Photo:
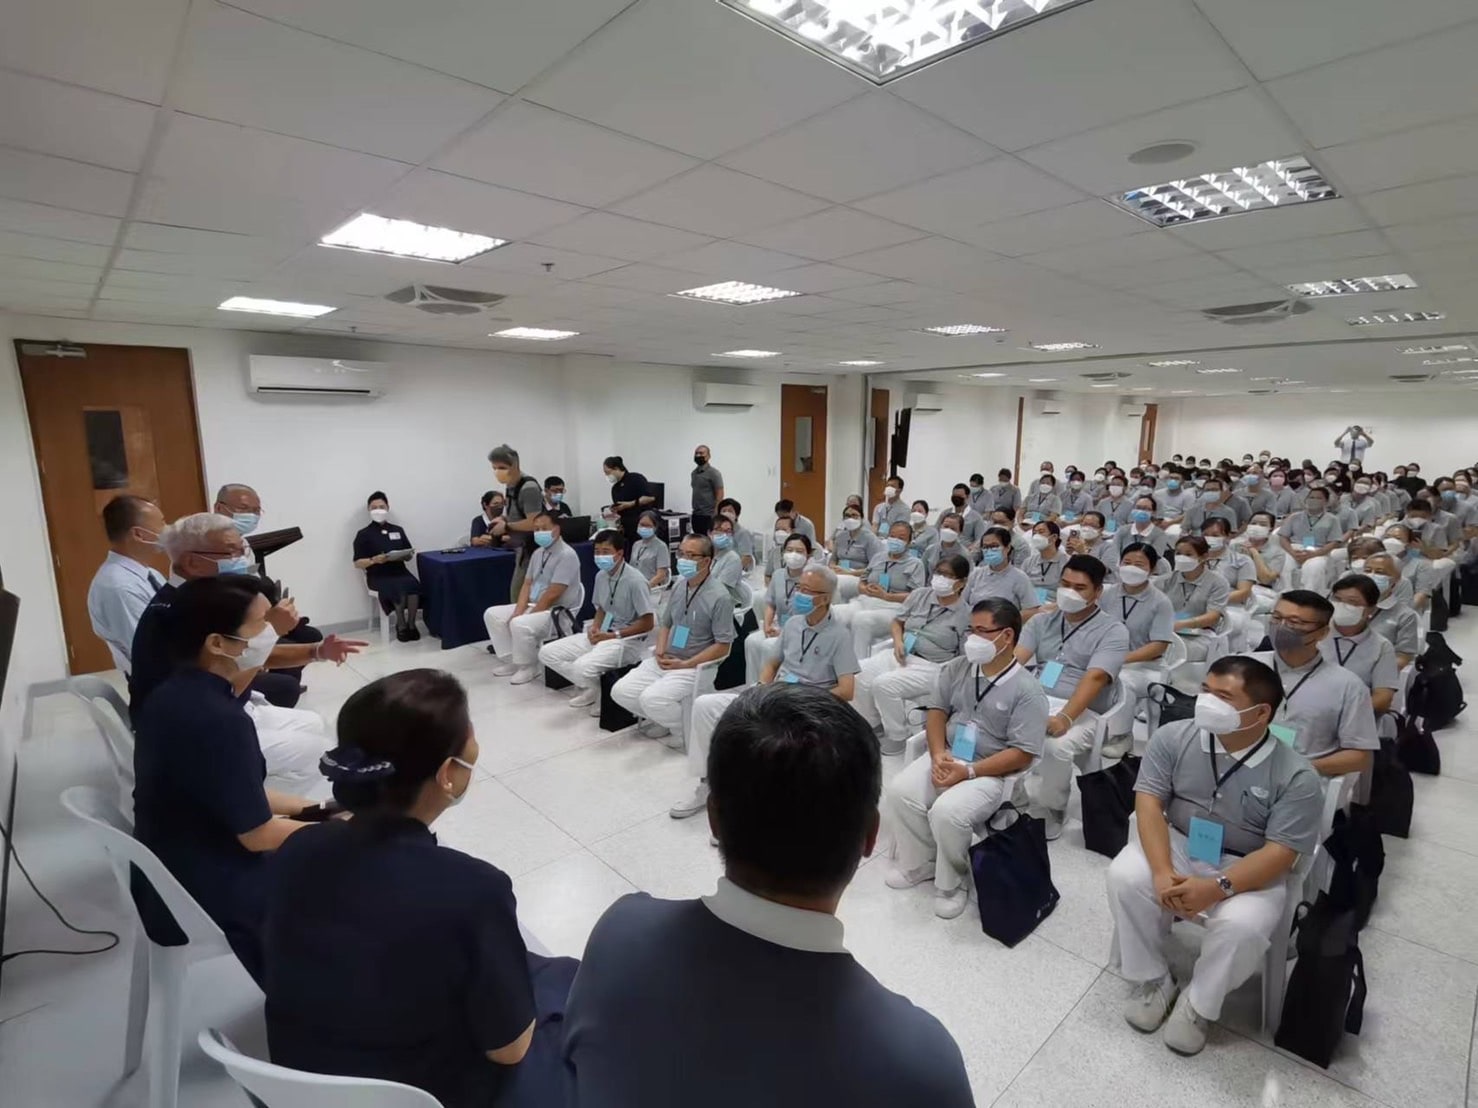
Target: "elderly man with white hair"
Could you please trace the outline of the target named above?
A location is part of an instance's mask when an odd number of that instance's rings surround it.
[[[367,644],[330,634],[317,644],[293,644],[277,642],[282,633],[296,626],[299,618],[292,600],[283,600],[270,610],[264,638],[270,635],[273,645],[262,668],[243,670],[232,683],[238,695],[247,695],[247,710],[254,720],[266,765],[268,786],[301,795],[324,794],[326,785],[318,769],[318,760],[331,744],[323,719],[312,711],[275,707],[250,686],[261,669],[299,667],[320,659],[338,664]],[[181,518],[163,530],[158,542],[171,561],[171,576],[140,617],[131,648],[133,667],[129,680],[132,715],[137,718],[144,701],[173,670],[167,645],[169,612],[178,586],[191,579],[250,571],[250,564],[242,535],[229,516],[206,511]]]

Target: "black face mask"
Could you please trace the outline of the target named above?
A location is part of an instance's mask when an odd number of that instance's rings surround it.
[[[489,518],[497,518],[501,516],[504,510],[502,505],[490,505],[485,511]]]
[[[700,467],[706,464],[706,458],[701,455],[695,455],[693,459],[695,465]]]
[[[952,496],[951,501],[953,505],[958,508],[963,507],[966,501],[965,496]]]

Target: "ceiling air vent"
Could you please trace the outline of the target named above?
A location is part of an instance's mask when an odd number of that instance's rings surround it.
[[[1430,374],[1394,374],[1389,376],[1391,380],[1403,383],[1420,383],[1429,381],[1433,379],[1434,375]]]
[[[1252,325],[1278,322],[1293,316],[1307,314],[1315,309],[1298,297],[1289,299],[1202,309],[1202,314],[1207,320],[1234,325]]]
[[[1279,390],[1272,388],[1262,388],[1258,389],[1252,389],[1248,390],[1248,395],[1271,395],[1276,394]]]
[[[1132,373],[1122,372],[1093,372],[1079,375],[1086,379],[1098,382],[1108,382],[1124,380],[1132,376]]]
[[[411,285],[387,294],[384,299],[394,303],[408,306],[433,315],[470,316],[484,313],[506,298],[500,294],[428,285]]]

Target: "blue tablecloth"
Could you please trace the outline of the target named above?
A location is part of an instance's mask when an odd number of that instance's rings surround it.
[[[509,593],[515,564],[514,552],[473,547],[456,553],[428,552],[417,554],[417,565],[426,625],[441,640],[443,650],[488,639],[482,615],[487,607],[510,603]],[[572,544],[580,558],[586,599],[580,618],[588,618],[593,612],[594,579],[597,572],[593,559],[593,545],[588,543]]]

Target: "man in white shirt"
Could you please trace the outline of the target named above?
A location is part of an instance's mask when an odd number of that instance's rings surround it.
[[[1359,425],[1350,425],[1335,439],[1333,444],[1340,449],[1341,460],[1347,463],[1362,463],[1364,455],[1369,446],[1373,445],[1373,437]]]
[[[157,540],[167,524],[158,506],[143,497],[120,494],[103,508],[102,519],[110,548],[109,554],[97,571],[88,590],[87,607],[94,633],[107,645],[116,666],[126,675],[131,672],[131,647],[138,620],[164,581],[163,575],[147,563],[158,557]]]

